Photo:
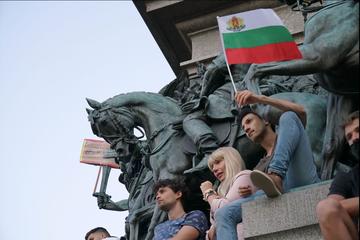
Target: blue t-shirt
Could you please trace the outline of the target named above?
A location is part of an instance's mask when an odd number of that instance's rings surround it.
[[[173,220],[169,220],[162,223],[156,226],[154,232],[154,236],[153,240],[166,240],[175,236],[180,229],[184,226],[191,226],[198,230],[199,231],[199,235],[198,240],[202,240],[205,239],[206,232],[208,229],[208,223],[205,215],[202,211],[196,210],[185,214],[183,217]]]

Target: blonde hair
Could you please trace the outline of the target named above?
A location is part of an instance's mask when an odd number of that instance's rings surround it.
[[[212,171],[214,162],[217,160],[223,159],[225,164],[225,178],[221,183],[219,186],[217,191],[220,196],[225,196],[229,190],[233,182],[233,178],[241,171],[246,169],[245,163],[240,154],[235,148],[229,147],[223,147],[219,148],[210,155],[208,161],[208,166],[211,171]]]

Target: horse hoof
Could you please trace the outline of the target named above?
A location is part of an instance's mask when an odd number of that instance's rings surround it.
[[[189,174],[197,172],[203,171],[207,169],[207,166],[203,167],[203,166],[198,167],[200,166],[195,166],[197,167],[191,168],[189,169],[184,171],[184,174]]]
[[[186,174],[188,174],[203,171],[208,169],[208,162],[209,154],[205,154],[205,155],[201,160],[201,161],[196,164],[197,161],[196,156],[194,156],[193,161],[193,165],[195,165],[194,167],[184,171],[183,173]]]

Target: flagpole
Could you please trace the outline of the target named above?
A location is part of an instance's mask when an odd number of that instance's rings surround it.
[[[225,59],[226,64],[229,74],[231,82],[235,92],[236,94],[237,90],[232,76],[228,62],[227,57],[225,50],[223,39],[222,33],[221,32],[219,27],[219,32],[221,40],[221,43]],[[215,17],[217,18],[218,26],[219,24],[219,16]]]
[[[236,94],[237,90],[233,79],[229,66],[229,65],[227,61],[226,54],[225,55],[226,63],[229,74],[232,84],[233,87]]]
[[[97,187],[99,179],[99,178],[101,171],[101,166],[99,166],[98,174],[96,180],[93,192],[93,195],[96,191]]]

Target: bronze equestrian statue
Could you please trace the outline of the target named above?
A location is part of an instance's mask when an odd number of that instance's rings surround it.
[[[88,103],[94,110],[88,109],[89,118],[93,132],[111,144],[111,148],[116,151],[118,157],[123,160],[133,155],[134,149],[140,149],[145,158],[143,165],[147,165],[151,172],[141,178],[151,178],[150,184],[159,179],[170,178],[181,179],[187,182],[194,196],[188,209],[205,209],[199,189],[199,184],[205,180],[213,180],[213,176],[207,169],[199,173],[195,172],[191,174],[184,175],[184,171],[192,167],[192,158],[196,151],[195,146],[181,128],[182,121],[185,117],[180,107],[175,100],[155,93],[135,92],[124,94],[120,94],[101,103],[89,99]],[[250,169],[254,166],[263,154],[263,149],[247,139],[242,131],[237,131],[236,135],[230,133],[239,128],[234,118],[232,122],[227,121],[211,125],[221,142],[221,146],[229,145],[230,141],[238,149]],[[325,102],[323,97],[307,93],[279,93],[273,97],[285,98],[303,104],[308,112],[308,127],[310,132],[316,129],[320,132],[325,126],[325,118],[323,122],[318,121],[319,116],[324,115],[325,109]],[[141,209],[144,204],[135,205],[140,209],[128,209],[132,212],[138,212],[131,215],[130,227],[134,232],[141,219],[137,216],[152,215],[147,233],[140,236],[138,232],[130,233],[129,239],[151,239],[154,227],[160,222],[164,220],[165,216],[157,207],[154,208],[154,198],[148,200],[147,204],[153,208]],[[144,148],[144,142],[134,135],[134,129],[139,127],[143,128],[146,136],[146,143]],[[322,134],[317,134],[312,142],[318,144],[322,142]],[[144,190],[149,191],[149,187],[137,189],[140,191]],[[144,196],[140,194],[136,195],[140,198]],[[319,149],[314,144],[313,149]],[[230,138],[234,138],[233,142]]]

